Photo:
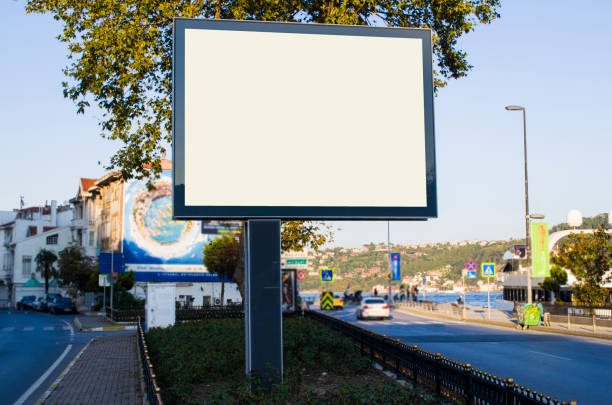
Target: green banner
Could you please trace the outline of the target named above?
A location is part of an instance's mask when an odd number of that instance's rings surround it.
[[[550,276],[549,253],[548,247],[549,243],[548,238],[548,224],[543,222],[532,222],[531,227],[532,277],[546,277]]]

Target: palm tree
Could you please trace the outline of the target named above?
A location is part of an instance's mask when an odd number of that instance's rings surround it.
[[[48,292],[49,286],[49,280],[51,277],[56,275],[56,271],[53,266],[58,259],[57,255],[53,251],[45,249],[41,249],[35,258],[37,266],[37,271],[41,273],[45,280],[45,294],[49,293]]]

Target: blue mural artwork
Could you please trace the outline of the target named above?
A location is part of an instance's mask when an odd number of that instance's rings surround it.
[[[165,170],[159,178],[152,183],[152,189],[147,188],[146,180],[132,180],[126,184],[124,194],[124,219],[123,252],[126,270],[134,270],[136,281],[165,281],[169,282],[186,281],[196,282],[209,281],[220,281],[216,275],[207,273],[203,265],[203,246],[215,236],[202,234],[200,222],[191,221],[172,221],[172,190],[171,173]]]

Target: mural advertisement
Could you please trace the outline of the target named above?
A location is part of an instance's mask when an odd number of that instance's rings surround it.
[[[126,183],[124,198],[124,226],[123,249],[126,270],[134,270],[136,281],[179,282],[183,281],[188,282],[220,281],[216,275],[208,273],[203,266],[203,246],[216,236],[215,235],[203,234],[200,223],[196,221],[172,221],[172,187],[171,172],[165,170],[159,178],[152,183],[152,189],[147,188],[146,180],[133,180]]]

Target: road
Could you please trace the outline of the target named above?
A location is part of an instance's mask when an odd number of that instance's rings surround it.
[[[54,315],[29,311],[0,311],[0,390],[1,395],[0,404],[31,404],[35,403],[90,339],[96,335],[76,332],[73,327],[72,322],[74,315]]]
[[[347,307],[342,311],[326,313],[377,332],[400,340],[406,343],[415,344],[424,349],[464,363],[470,363],[473,367],[503,378],[512,377],[519,384],[563,401],[576,400],[580,404],[608,404],[612,403],[608,380],[612,358],[612,342],[594,339],[518,330],[500,327],[494,327],[468,324],[457,321],[434,320],[398,311],[392,311],[392,320],[357,321],[355,315],[355,307]]]

